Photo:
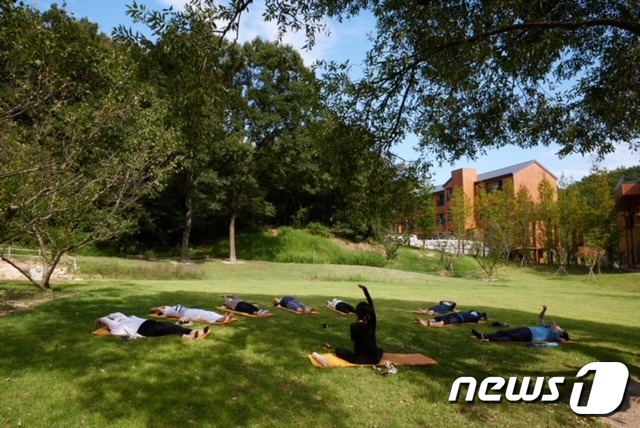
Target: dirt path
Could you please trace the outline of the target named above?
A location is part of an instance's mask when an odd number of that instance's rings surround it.
[[[1,260],[0,261],[0,279],[22,279],[27,280],[19,271],[9,264]],[[71,279],[72,277],[67,271],[67,267],[57,267],[54,271],[52,275],[52,279]],[[27,262],[25,263],[19,263],[20,267],[27,270],[31,269],[37,266],[37,263]]]
[[[616,428],[635,428],[640,427],[640,382],[630,378],[623,404],[617,412],[611,415],[602,418],[603,422],[607,424],[608,426]]]

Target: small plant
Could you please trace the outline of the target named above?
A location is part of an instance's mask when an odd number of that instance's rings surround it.
[[[599,264],[601,260],[605,255],[605,251],[601,248],[590,246],[579,246],[576,256],[580,259],[584,260],[585,263],[589,269],[589,279],[597,280],[597,276],[594,272],[594,267]]]
[[[314,222],[307,224],[307,229],[311,234],[327,238],[329,238],[333,236],[330,228],[320,223]]]

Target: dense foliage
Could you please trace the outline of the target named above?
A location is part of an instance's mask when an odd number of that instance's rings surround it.
[[[135,20],[146,23],[155,37],[150,40],[121,28],[111,38],[98,32],[95,24],[69,16],[65,10],[56,7],[44,12],[21,3],[2,0],[0,19],[0,136],[0,244],[15,242],[38,246],[45,265],[43,278],[34,278],[26,268],[22,273],[47,290],[49,276],[64,253],[98,241],[112,241],[121,252],[137,252],[149,248],[182,247],[182,260],[189,258],[193,230],[196,243],[208,242],[228,231],[233,260],[236,223],[240,229],[266,225],[304,225],[315,220],[362,238],[371,235],[373,224],[390,223],[422,203],[416,190],[424,188],[419,170],[397,163],[385,152],[380,152],[376,136],[364,127],[347,124],[330,109],[321,95],[321,83],[292,48],[260,40],[240,45],[227,42],[212,30],[211,9],[193,7],[160,15],[133,4],[130,12]]]
[[[471,0],[396,1],[390,0],[266,0],[264,18],[278,23],[280,31],[305,30],[311,44],[315,33],[321,30],[323,17],[346,19],[364,11],[371,13],[377,22],[374,42],[365,62],[362,78],[339,93],[339,101],[347,101],[351,120],[366,124],[390,144],[400,135],[410,132],[420,136],[422,145],[444,157],[457,159],[466,155],[474,156],[489,148],[513,144],[523,147],[559,143],[562,153],[594,153],[601,156],[614,150],[614,142],[626,142],[633,150],[638,150],[640,94],[638,63],[640,27],[640,2],[612,0],[522,2],[518,0],[485,1]],[[251,1],[233,0],[217,12],[232,23],[220,32],[236,29],[241,14],[248,11]],[[332,64],[328,71],[338,81],[345,81],[345,65]]]

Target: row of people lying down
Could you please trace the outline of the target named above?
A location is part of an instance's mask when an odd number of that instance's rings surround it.
[[[366,287],[362,285],[358,285],[363,291],[367,301],[358,303],[354,311],[358,319],[350,325],[350,337],[353,344],[353,351],[346,348],[339,347],[335,349],[336,356],[351,363],[360,364],[379,364],[384,350],[377,345],[376,334],[377,318],[373,301]],[[152,337],[168,335],[178,335],[186,339],[196,339],[206,336],[209,332],[209,327],[199,330],[191,330],[179,325],[151,320],[147,320],[133,316],[129,317],[120,313],[114,313],[100,319],[102,323],[108,326],[112,334],[131,337]],[[502,330],[492,334],[485,334],[472,330],[473,335],[481,340],[530,342],[535,341],[565,341],[570,339],[567,331],[559,327],[553,320],[549,327],[544,322],[544,317],[548,307],[544,306],[538,318],[539,325],[534,327],[524,327],[508,330]],[[191,308],[186,308],[179,305],[175,307],[160,307],[164,316],[174,313],[173,316],[190,313]],[[234,295],[227,295],[225,299],[225,306],[229,301],[235,303],[234,308],[238,308],[237,303],[242,302]],[[200,315],[218,314],[212,311],[194,310]],[[341,302],[335,299],[332,301],[336,306]],[[333,348],[331,344],[326,344],[326,348]],[[483,313],[485,320],[487,315]],[[476,312],[475,316],[481,315]]]
[[[154,337],[170,335],[178,335],[188,339],[201,337],[209,331],[207,326],[206,331],[186,329],[185,326],[193,324],[194,321],[215,324],[223,324],[234,320],[234,314],[221,314],[214,311],[186,307],[182,305],[160,306],[151,309],[149,314],[164,318],[176,318],[178,326],[169,323],[152,320],[148,320],[134,316],[127,316],[121,313],[113,313],[99,319],[102,324],[106,325],[112,334],[119,336],[134,338],[139,337]],[[222,302],[226,308],[238,312],[245,313],[262,317],[270,315],[269,310],[261,309],[254,303],[250,303],[242,300],[237,295],[225,295]],[[301,313],[313,313],[316,309],[308,307],[292,296],[285,296],[280,299],[274,299],[274,305],[283,307]],[[333,299],[328,305],[339,311],[347,313],[356,312],[353,307],[337,299]]]

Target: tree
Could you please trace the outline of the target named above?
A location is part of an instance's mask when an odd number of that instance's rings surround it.
[[[229,218],[229,228],[230,262],[235,264],[237,260],[235,241],[237,219],[244,212],[248,212],[255,217],[273,217],[273,206],[265,200],[265,193],[257,181],[255,172],[254,149],[248,141],[241,140],[236,137],[227,139],[216,146],[217,172],[222,181],[216,198],[220,201],[221,209]]]
[[[589,279],[597,280],[597,276],[593,270],[596,265],[598,265],[605,253],[603,249],[597,247],[589,246],[580,246],[577,252],[577,257],[583,260],[589,269]]]
[[[464,253],[464,243],[467,238],[468,220],[473,214],[473,207],[471,201],[464,191],[463,187],[457,187],[453,189],[451,198],[449,214],[449,218],[452,225],[452,232],[457,241],[456,255],[460,255]]]
[[[615,203],[613,196],[613,191],[605,172],[596,170],[582,180],[581,185],[581,194],[585,202],[583,206],[585,207],[584,217],[585,221],[585,232],[584,234],[585,244],[589,246],[604,249],[611,260],[613,255],[617,253],[618,239],[618,232],[616,220]]]
[[[537,213],[538,224],[541,229],[542,235],[542,244],[547,256],[548,264],[552,265],[554,262],[553,255],[557,247],[557,229],[559,221],[559,215],[556,191],[548,180],[544,179],[538,184],[539,201]]]
[[[532,235],[533,225],[535,221],[535,207],[531,195],[526,187],[521,187],[517,190],[513,204],[513,210],[511,220],[513,236],[513,240],[515,247],[520,249],[521,266],[526,265],[529,261],[531,243],[534,237]]]
[[[140,50],[141,60],[145,65],[143,77],[157,81],[163,95],[170,106],[170,112],[165,119],[179,135],[181,159],[178,179],[183,200],[182,217],[181,261],[186,262],[189,258],[189,245],[194,216],[207,214],[218,207],[213,200],[211,192],[219,187],[220,181],[212,166],[214,146],[228,136],[230,123],[226,114],[229,105],[227,101],[237,98],[232,84],[233,73],[240,57],[216,35],[213,9],[207,8],[197,2],[181,11],[170,9],[160,12],[147,10],[145,6],[134,2],[127,12],[135,22],[147,25],[154,40],[121,26],[114,31],[115,38],[131,45]]]
[[[420,1],[391,2],[362,0],[332,1],[292,0],[284,3],[276,0],[266,0],[264,17],[277,23],[281,34],[291,30],[305,30],[309,45],[313,45],[315,32],[322,30],[322,17],[327,16],[342,20],[368,9],[376,18],[377,30],[373,46],[366,59],[362,79],[351,90],[342,90],[338,96],[351,95],[349,105],[361,107],[353,119],[373,130],[377,128],[389,144],[408,131],[421,136],[421,146],[431,148],[442,156],[453,158],[476,155],[488,148],[514,144],[524,148],[556,141],[561,146],[560,155],[572,153],[594,153],[601,156],[613,151],[615,141],[628,142],[630,149],[637,150],[640,143],[640,124],[635,113],[640,108],[640,91],[637,84],[637,68],[640,3],[610,0],[521,2],[516,0],[496,2]],[[218,10],[220,16],[231,24],[219,31],[225,33],[238,28],[239,19],[253,1],[235,0]],[[344,78],[345,67],[333,64],[330,70],[339,79]]]
[[[497,273],[501,260],[507,261],[514,247],[512,227],[513,203],[513,186],[509,185],[501,190],[495,190],[488,192],[483,186],[479,186],[476,193],[475,210],[476,223],[478,227],[477,232],[480,236],[476,239],[472,249],[472,254],[486,274],[489,280]]]
[[[583,243],[584,239],[585,226],[586,200],[581,196],[580,188],[577,184],[565,185],[561,185],[558,194],[559,228],[559,235],[557,252],[560,258],[558,261],[561,265],[564,262],[570,265],[577,263],[576,256],[578,249]]]
[[[0,243],[18,240],[37,244],[44,265],[42,278],[36,278],[12,259],[0,253],[1,259],[17,267],[34,285],[49,291],[51,275],[64,254],[85,245],[117,236],[134,228],[139,199],[157,190],[173,165],[172,133],[163,126],[166,105],[156,98],[154,88],[136,79],[136,64],[126,49],[97,33],[97,25],[72,19],[62,10],[54,8],[42,14],[31,7],[3,4],[0,26],[2,81],[0,103],[0,145],[0,206],[4,207],[0,213]]]

